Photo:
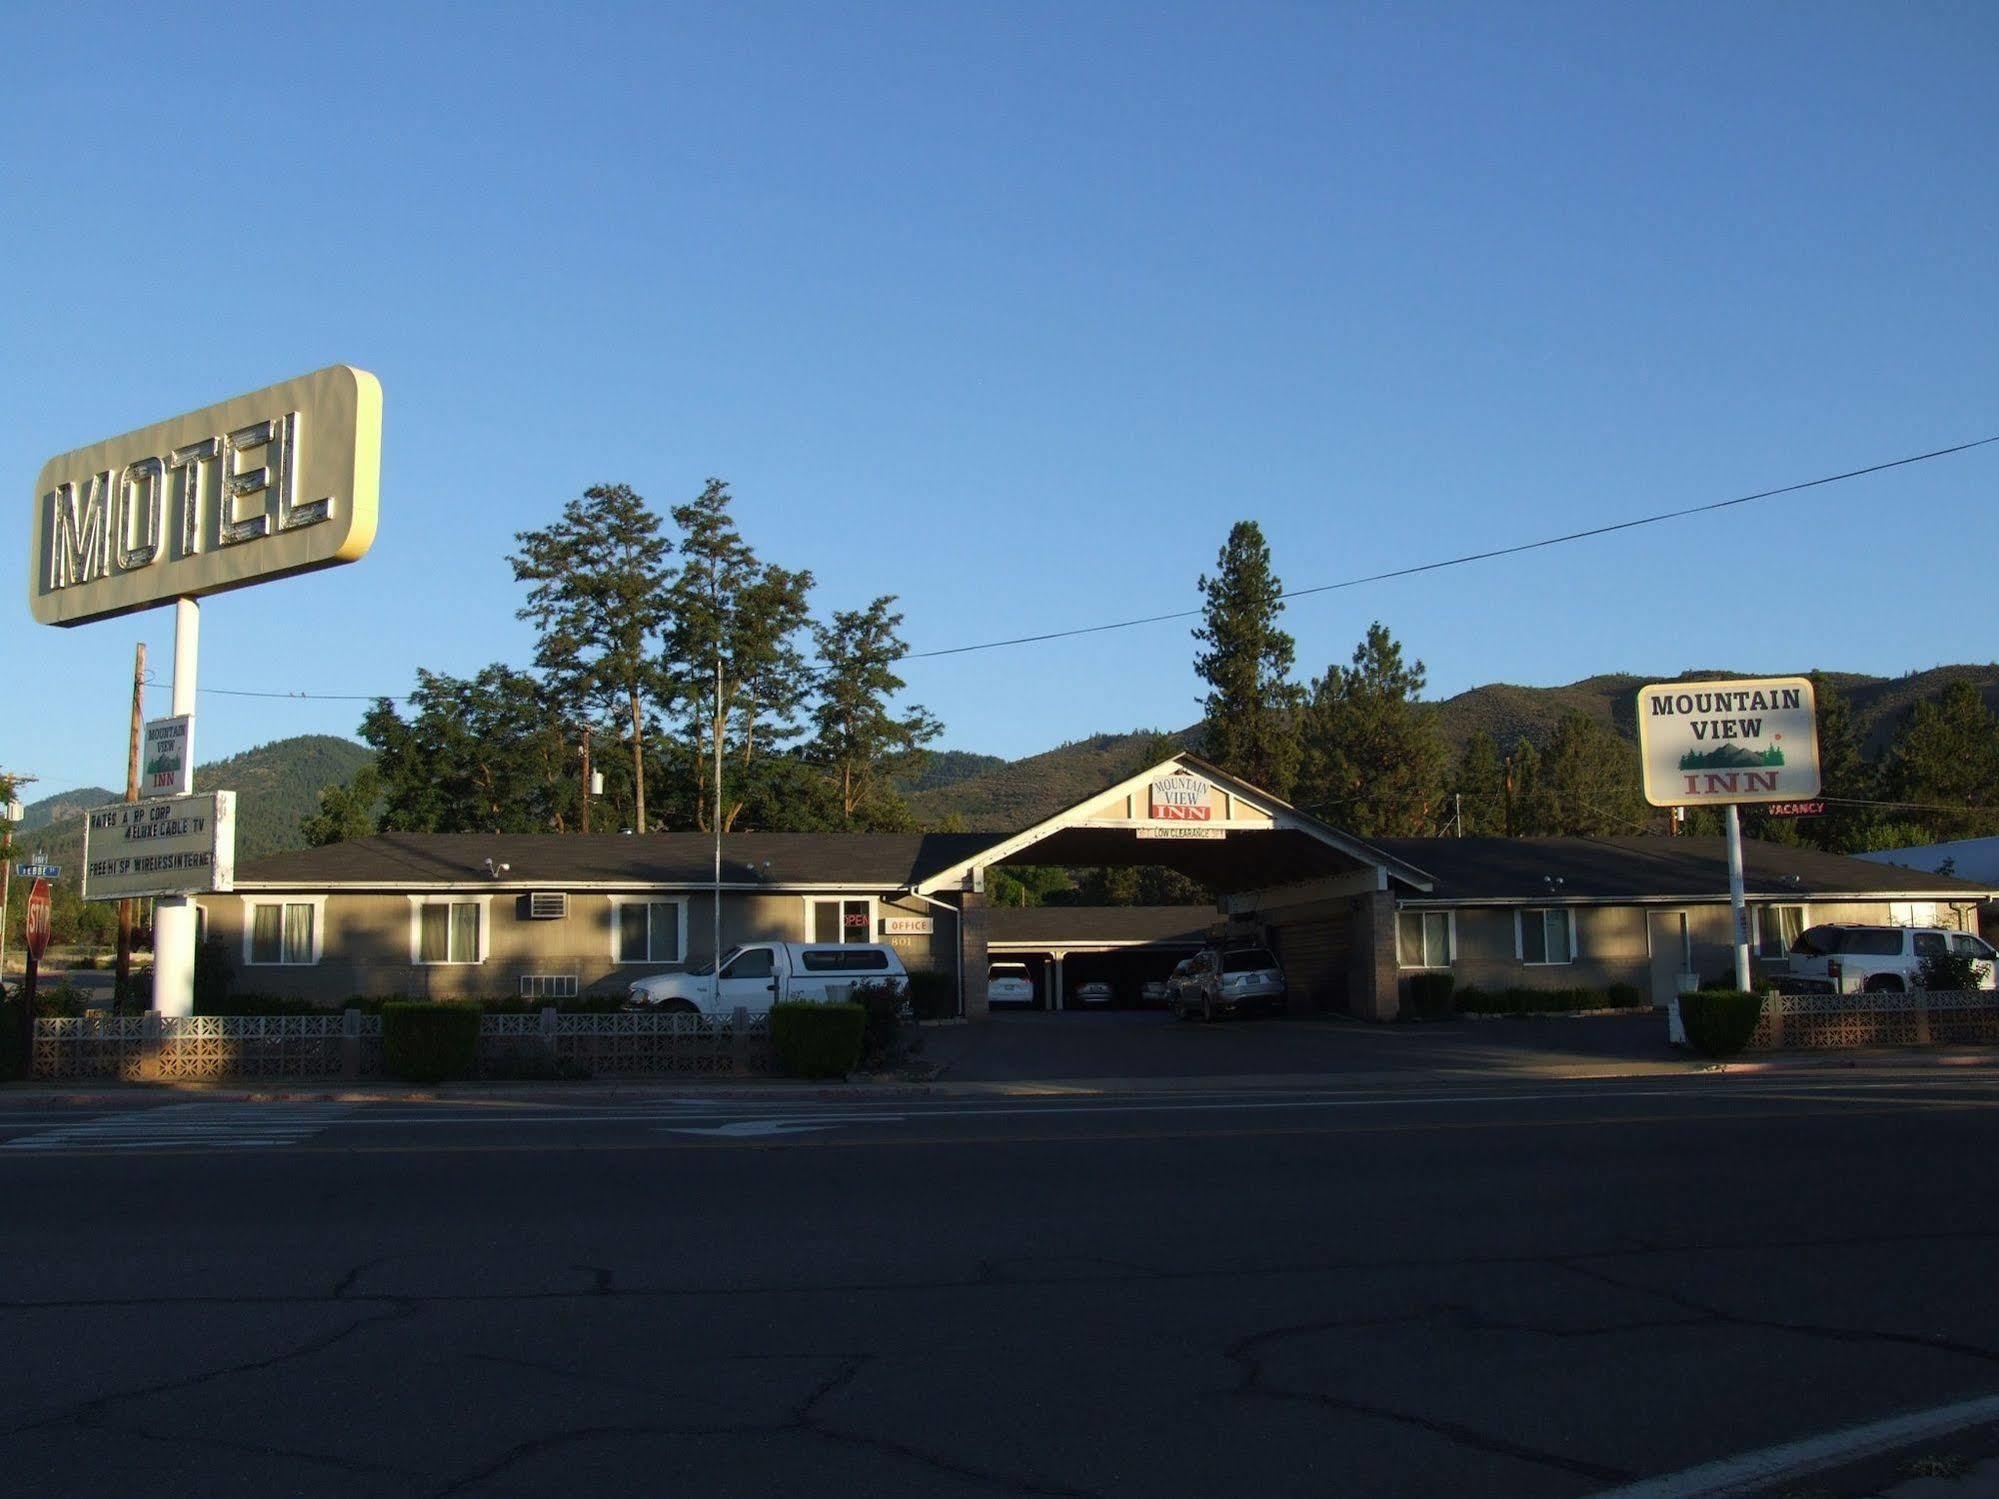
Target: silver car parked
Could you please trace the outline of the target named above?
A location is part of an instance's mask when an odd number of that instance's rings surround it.
[[[1169,999],[1169,1008],[1180,1019],[1216,1019],[1223,1015],[1283,1011],[1286,991],[1285,979],[1277,959],[1266,947],[1246,944],[1204,951],[1184,965],[1184,971],[1176,969],[1175,991]]]

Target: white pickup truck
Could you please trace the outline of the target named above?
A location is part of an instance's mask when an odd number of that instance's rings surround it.
[[[1974,960],[1979,989],[1999,988],[1995,975],[1997,953],[1978,936],[1939,928],[1889,927],[1854,924],[1827,924],[1806,929],[1791,945],[1787,971],[1772,976],[1777,987],[1795,992],[1852,993],[1866,991],[1908,992],[1919,987],[1923,960],[1948,955]]]
[[[907,973],[895,949],[883,944],[818,944],[787,942],[766,942],[740,945],[724,953],[718,981],[711,964],[699,963],[684,970],[643,978],[629,985],[626,1010],[725,1017],[740,1009],[759,1013],[780,1002],[841,1002],[850,998],[857,984],[886,981],[906,990]]]

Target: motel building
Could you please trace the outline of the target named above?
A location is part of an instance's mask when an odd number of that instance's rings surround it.
[[[1411,975],[1440,970],[1479,988],[1636,986],[1656,1003],[1731,966],[1727,866],[1720,838],[1358,839],[1191,755],[1180,754],[1014,834],[737,834],[722,839],[721,947],[766,940],[891,943],[911,971],[949,975],[960,1016],[985,1020],[989,963],[1024,962],[1035,981],[1035,1008],[1075,1012],[1084,983],[1109,983],[1115,1009],[1139,1007],[1145,984],[1213,941],[1257,941],[1273,949],[1286,971],[1290,1010],[1389,1021],[1402,1014]],[[233,892],[199,897],[202,930],[230,956],[236,993],[308,999],[334,1008],[356,994],[475,999],[621,995],[633,980],[708,959],[714,943],[713,837],[698,832],[632,836],[384,834],[239,865]],[[1748,842],[1744,861],[1756,963],[1778,964],[1799,930],[1825,921],[1934,924],[1974,931],[1993,886],[1800,848]],[[1071,866],[1169,865],[1217,893],[1213,907],[992,909],[986,899],[987,870],[1012,864]]]

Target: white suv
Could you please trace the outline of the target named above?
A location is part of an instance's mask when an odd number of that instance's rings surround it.
[[[1979,963],[1977,987],[1989,990],[1999,986],[1999,953],[1977,936],[1945,929],[1829,924],[1808,928],[1791,944],[1788,974],[1778,978],[1782,988],[1806,992],[1910,991],[1919,987],[1919,972],[1925,959],[1947,955],[1971,958]]]

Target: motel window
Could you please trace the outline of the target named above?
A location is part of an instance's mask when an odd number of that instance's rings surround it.
[[[1808,925],[1807,908],[1801,905],[1773,905],[1754,907],[1756,950],[1758,958],[1775,960],[1787,958],[1792,946]]]
[[[310,965],[319,959],[319,901],[248,902],[248,923],[245,958],[247,964],[261,966]]]
[[[818,944],[857,943],[874,942],[873,901],[867,898],[811,899],[808,934],[811,941]]]
[[[480,903],[475,901],[430,901],[419,907],[418,963],[423,964],[474,964],[481,961],[482,912]]]
[[[1397,924],[1398,965],[1403,968],[1449,968],[1453,957],[1453,918],[1450,912],[1403,911],[1398,913]]]
[[[1574,962],[1575,950],[1574,916],[1570,909],[1523,909],[1517,916],[1517,951],[1522,962],[1529,965],[1565,965]]]
[[[658,963],[679,962],[682,957],[683,903],[675,901],[632,901],[619,902],[615,907],[617,943],[616,960],[622,963]]]

